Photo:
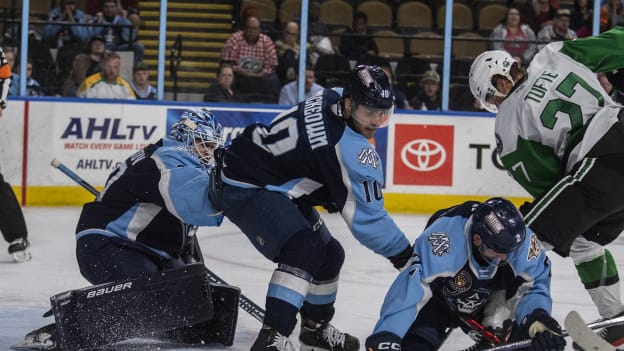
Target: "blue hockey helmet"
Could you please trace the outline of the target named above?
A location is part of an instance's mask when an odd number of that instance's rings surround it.
[[[223,127],[215,118],[208,108],[199,108],[197,109],[189,109],[183,112],[179,121],[172,125],[169,135],[171,139],[184,143],[188,147],[189,151],[198,157],[203,166],[209,168],[213,162],[212,152],[218,147],[223,145]]]
[[[475,233],[479,234],[484,245],[501,254],[507,254],[512,252],[518,248],[525,241],[526,231],[524,221],[522,216],[518,209],[509,201],[499,197],[489,199],[475,207],[472,214],[472,223],[470,229],[471,233]]]

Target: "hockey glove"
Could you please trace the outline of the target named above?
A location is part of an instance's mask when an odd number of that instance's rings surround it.
[[[394,256],[389,257],[388,259],[390,260],[394,267],[400,271],[402,271],[408,263],[413,254],[413,249],[411,245],[408,245],[405,249],[398,254]]]
[[[618,93],[619,96],[624,98],[624,69],[620,69],[620,70],[608,72],[606,74],[607,78],[616,89]]]
[[[562,332],[561,328],[558,322],[549,315],[545,310],[538,308],[524,318],[519,325],[515,325],[514,330],[509,341],[517,341],[531,338],[531,344],[530,350],[539,351],[563,351],[565,347],[566,342],[563,336],[561,336]]]
[[[370,336],[366,339],[365,346],[367,351],[401,351],[401,347],[402,339],[395,334],[388,332],[380,332]]]

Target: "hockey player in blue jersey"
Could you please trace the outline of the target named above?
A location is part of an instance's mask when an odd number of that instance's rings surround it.
[[[396,268],[402,267],[412,254],[408,240],[385,210],[381,188],[384,182],[383,171],[379,156],[369,140],[377,129],[385,126],[392,114],[394,99],[391,85],[381,68],[374,66],[359,66],[354,69],[346,80],[343,97],[333,90],[324,90],[275,118],[269,126],[258,124],[249,126],[233,142],[225,153],[221,179],[223,183],[217,201],[227,217],[243,231],[258,251],[278,265],[270,281],[266,299],[266,314],[263,327],[250,350],[293,350],[289,337],[295,326],[300,311],[302,320],[299,338],[303,350],[359,350],[359,340],[329,324],[333,316],[339,275],[345,256],[343,248],[327,229],[314,206],[325,206],[340,212],[356,239],[375,252],[388,258]]]
[[[551,263],[540,248],[536,235],[526,228],[521,214],[511,202],[502,198],[493,198],[481,203],[471,201],[437,212],[430,218],[424,231],[415,241],[413,255],[407,268],[400,273],[391,286],[385,298],[380,315],[372,334],[366,341],[366,350],[371,351],[389,350],[400,351],[423,351],[439,349],[450,331],[459,326],[470,335],[476,334],[476,339],[483,339],[474,349],[486,348],[498,342],[507,340],[504,333],[496,333],[505,327],[505,308],[496,308],[497,312],[491,315],[485,305],[496,303],[496,297],[502,297],[502,307],[509,306],[508,313],[514,321],[509,342],[532,338],[531,350],[563,351],[565,344],[559,323],[551,317],[552,302],[550,292]],[[468,320],[483,321],[481,334],[469,327]]]
[[[54,309],[56,322],[29,333],[22,347],[29,349],[58,350],[71,344],[75,348],[91,347],[132,337],[133,330],[138,330],[143,335],[163,335],[199,342],[191,339],[199,335],[201,340],[206,340],[206,325],[200,325],[204,330],[194,331],[190,315],[177,315],[171,311],[199,308],[200,300],[189,301],[194,295],[189,291],[175,291],[179,289],[199,290],[200,298],[211,299],[205,294],[208,279],[202,264],[200,270],[197,263],[204,263],[195,235],[199,226],[220,226],[224,216],[214,208],[209,196],[211,184],[210,172],[214,164],[213,151],[223,145],[223,128],[207,109],[189,109],[182,114],[180,120],[172,125],[168,138],[149,145],[128,158],[110,174],[104,188],[94,201],[84,205],[76,229],[76,257],[81,274],[97,287],[107,284],[100,289],[84,289],[72,291],[67,296],[86,297],[76,312],[64,316],[65,307]],[[102,323],[96,326],[91,323],[72,323],[67,321],[79,320],[93,310],[102,312],[121,322]],[[154,299],[157,309],[149,308],[129,312],[119,311],[124,302],[136,298],[136,305],[147,304]],[[158,334],[168,329],[149,331],[142,327],[157,324],[160,317],[165,325],[178,325],[183,329],[167,334]],[[126,289],[125,286],[136,290],[136,295],[111,296],[112,301],[98,300],[93,297]],[[236,313],[238,288],[232,287],[236,296],[232,308]],[[64,330],[58,326],[59,318],[66,325],[65,336],[60,335]],[[233,339],[234,324],[224,327],[232,333],[227,342]],[[176,276],[194,271],[197,275],[189,278]],[[132,278],[147,277],[149,283],[144,284]],[[107,329],[103,326],[109,326],[120,323],[124,327]],[[150,284],[160,291],[149,291]],[[75,302],[70,299],[67,306]],[[159,317],[158,312],[167,314]]]
[[[200,258],[194,255],[194,237],[198,226],[219,226],[224,218],[213,206],[208,195],[210,179],[209,172],[213,164],[213,150],[223,144],[223,128],[206,108],[185,111],[179,121],[171,126],[169,138],[150,145],[125,160],[109,177],[104,188],[95,201],[84,205],[76,230],[77,247],[76,254],[81,273],[91,283],[98,284],[151,272],[180,267]]]

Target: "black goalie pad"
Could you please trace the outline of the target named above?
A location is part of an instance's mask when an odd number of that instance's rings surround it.
[[[238,315],[238,308],[241,291],[238,287],[211,283],[212,295],[214,310],[214,319],[198,323],[190,327],[179,328],[165,332],[159,338],[174,340],[177,342],[191,344],[199,344],[218,343],[227,346],[233,345]]]
[[[195,325],[213,319],[214,311],[211,290],[205,267],[201,264],[193,264],[182,268],[170,270],[121,281],[117,281],[62,293],[51,297],[52,308],[57,326],[60,346],[65,350],[78,350],[136,337],[152,337],[163,331]]]

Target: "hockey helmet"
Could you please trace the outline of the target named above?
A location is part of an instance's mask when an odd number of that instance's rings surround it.
[[[172,125],[169,135],[171,139],[184,143],[188,148],[190,152],[198,157],[202,165],[207,168],[212,166],[213,160],[212,156],[214,149],[223,145],[223,127],[215,118],[208,108],[200,108],[198,109],[188,109],[182,113],[180,120]]]
[[[393,111],[395,99],[391,82],[383,70],[378,66],[371,66],[359,65],[351,72],[346,80],[343,93],[343,97],[350,99],[353,111],[355,106],[362,105],[377,110],[381,111],[385,117],[380,126],[381,127],[386,126]]]
[[[472,214],[472,221],[470,229],[471,233],[475,233],[479,234],[484,245],[501,254],[508,254],[514,251],[524,242],[526,234],[525,226],[522,215],[514,205],[509,201],[499,197],[489,199],[475,207]]]
[[[499,109],[493,101],[494,96],[504,97],[507,96],[498,91],[492,82],[492,78],[496,75],[500,75],[508,79],[515,84],[510,72],[512,65],[517,63],[513,57],[505,51],[501,50],[493,50],[484,52],[475,58],[471,66],[469,74],[469,83],[470,89],[473,95],[481,104],[485,109],[491,112],[496,113]]]

